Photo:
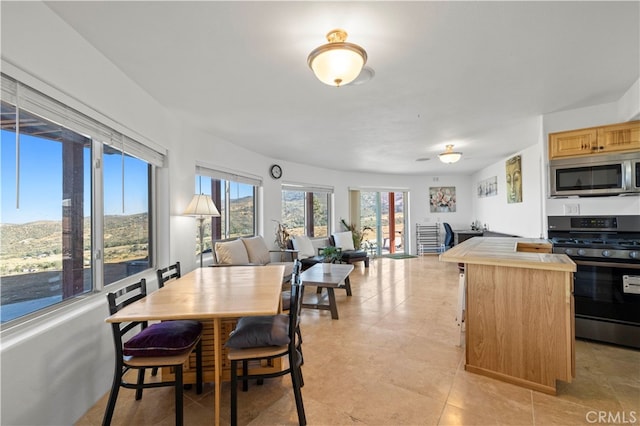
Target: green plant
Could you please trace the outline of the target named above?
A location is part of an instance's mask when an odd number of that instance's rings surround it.
[[[324,263],[332,263],[339,259],[341,251],[340,249],[334,246],[327,246],[322,249],[322,254]]]
[[[357,230],[354,224],[348,224],[342,217],[341,222],[342,226],[348,231],[351,231],[354,247],[356,250],[361,248],[365,233],[368,231],[373,231],[373,229],[367,226],[363,227],[361,230]]]
[[[279,222],[274,220],[277,224],[275,232],[276,237],[275,240],[276,245],[282,250],[285,250],[291,237],[288,231],[286,226]]]

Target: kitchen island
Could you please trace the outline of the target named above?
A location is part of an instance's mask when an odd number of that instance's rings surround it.
[[[575,375],[574,319],[573,304],[573,275],[577,266],[567,255],[551,254],[551,245],[547,240],[524,238],[487,238],[478,237],[468,240],[440,255],[440,261],[464,263],[465,297],[465,322],[466,370],[550,394],[556,394],[556,380],[570,382]]]

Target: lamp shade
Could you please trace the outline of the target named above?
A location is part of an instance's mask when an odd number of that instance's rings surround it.
[[[367,52],[361,47],[352,43],[345,42],[347,35],[345,31],[337,29],[332,31],[327,34],[328,43],[313,50],[308,57],[308,64],[318,79],[325,84],[339,87],[348,84],[357,78],[361,71],[367,60]]]
[[[462,153],[460,152],[454,152],[453,149],[453,145],[446,145],[446,147],[445,152],[442,153],[438,155],[439,159],[444,163],[450,164],[458,161],[461,159]]]
[[[201,194],[197,194],[193,196],[191,201],[182,215],[201,217],[209,216],[213,216],[217,217],[221,215],[220,214],[214,203],[212,199],[209,195]]]

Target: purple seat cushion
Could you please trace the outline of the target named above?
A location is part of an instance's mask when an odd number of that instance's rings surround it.
[[[166,321],[149,326],[126,342],[123,349],[124,355],[131,356],[159,356],[176,355],[188,349],[196,342],[202,331],[202,325],[199,321],[185,320],[178,320],[176,321]]]
[[[230,348],[237,349],[271,346],[280,346],[287,345],[290,341],[288,333],[289,323],[289,316],[284,313],[279,315],[244,317],[240,318],[237,323],[236,328],[230,335],[225,345]]]

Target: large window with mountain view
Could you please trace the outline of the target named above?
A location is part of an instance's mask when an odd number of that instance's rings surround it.
[[[162,155],[151,150],[94,120],[2,74],[1,133],[0,278],[2,282],[1,303],[1,323],[36,315],[151,267],[151,196],[153,185],[152,172],[154,163],[161,163]]]
[[[199,248],[199,229],[194,234],[196,254],[200,253],[201,249],[205,251],[211,250],[213,241],[224,239],[256,235],[257,213],[257,196],[261,181],[257,178],[239,175],[211,169],[201,166],[196,166],[195,193],[210,195],[220,213],[220,217],[207,218],[204,222],[204,232],[203,247]]]
[[[282,190],[282,223],[287,229],[291,235],[305,235],[311,237],[326,237],[329,235],[330,225],[331,199],[332,189],[328,188],[318,188],[290,185],[283,185]]]

